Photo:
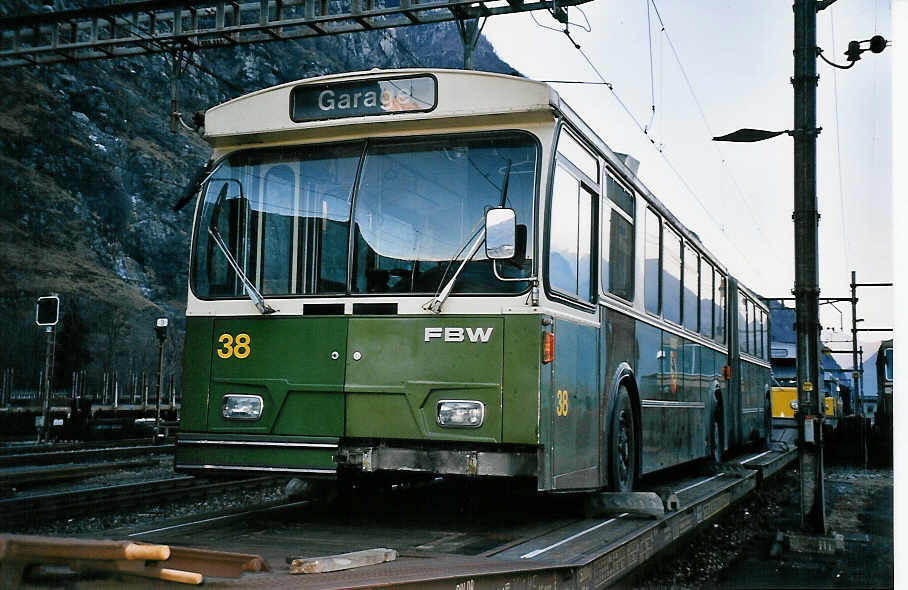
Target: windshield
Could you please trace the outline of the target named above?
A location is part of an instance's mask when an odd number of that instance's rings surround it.
[[[485,210],[503,205],[517,210],[518,252],[514,259],[498,263],[500,275],[511,278],[530,277],[537,146],[528,134],[510,132],[491,135],[465,135],[337,145],[302,146],[241,152],[224,159],[204,188],[204,203],[197,224],[191,283],[197,295],[208,298],[243,296],[243,284],[207,232],[214,227],[244,273],[264,296],[406,293],[433,294],[453,273],[474,238],[482,231]],[[505,283],[496,279],[482,248],[466,266],[454,289],[454,293],[511,293],[526,290],[528,282]]]

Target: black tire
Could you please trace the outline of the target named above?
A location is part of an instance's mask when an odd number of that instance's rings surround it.
[[[636,478],[637,470],[636,439],[637,437],[632,403],[626,388],[623,384],[618,386],[617,397],[610,424],[609,437],[609,458],[608,465],[610,489],[616,492],[632,492]]]
[[[722,406],[717,406],[713,412],[710,423],[709,438],[709,459],[712,464],[717,465],[721,463],[723,458],[721,421],[720,417],[722,410]]]

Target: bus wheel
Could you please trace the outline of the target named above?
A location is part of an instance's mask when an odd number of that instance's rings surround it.
[[[710,459],[713,464],[718,464],[722,462],[722,456],[723,454],[721,440],[721,429],[719,415],[721,405],[713,413],[710,424],[710,442],[709,446],[710,454]]]
[[[610,435],[609,470],[609,479],[612,491],[621,492],[627,492],[632,491],[636,472],[636,436],[633,409],[626,387],[622,383],[618,389],[616,402],[611,422]]]

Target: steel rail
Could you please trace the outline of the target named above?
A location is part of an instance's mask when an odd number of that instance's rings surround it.
[[[62,516],[71,517],[84,514],[93,514],[180,498],[205,495],[242,488],[259,488],[277,483],[280,478],[266,477],[214,482],[199,479],[192,476],[179,476],[171,478],[135,483],[96,487],[87,489],[0,499],[0,521],[8,525],[56,518]]]
[[[93,449],[112,448],[138,446],[143,446],[149,444],[149,437],[106,441],[72,442],[45,444],[11,444],[7,446],[0,446],[0,456],[23,454],[36,454],[69,451],[77,451]],[[171,444],[176,440],[172,436],[163,440],[163,444]]]
[[[82,479],[109,472],[153,466],[158,465],[158,460],[152,459],[138,459],[134,460],[112,462],[43,466],[22,468],[0,469],[0,490],[11,489],[18,489],[40,485],[55,484],[61,482]]]
[[[172,442],[171,444],[133,446],[75,450],[39,452],[8,455],[0,455],[0,467],[35,466],[87,461],[98,461],[165,453],[172,454],[175,446]]]

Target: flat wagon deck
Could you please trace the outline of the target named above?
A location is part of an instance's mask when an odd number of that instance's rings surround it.
[[[494,493],[470,495],[475,489],[448,484],[397,490],[375,497],[353,497],[324,506],[304,501],[263,511],[255,510],[213,519],[179,521],[116,533],[118,538],[259,554],[273,569],[234,580],[211,578],[205,585],[218,588],[335,588],[402,587],[470,589],[491,588],[602,588],[613,584],[704,523],[709,522],[763,483],[766,478],[797,458],[793,447],[775,450],[745,454],[725,464],[716,473],[680,476],[658,487],[675,493],[680,507],[658,518],[622,514],[597,518],[579,517],[579,496],[523,494],[503,488]],[[396,561],[340,572],[290,576],[287,556],[324,556],[378,547],[394,548],[400,554]]]

